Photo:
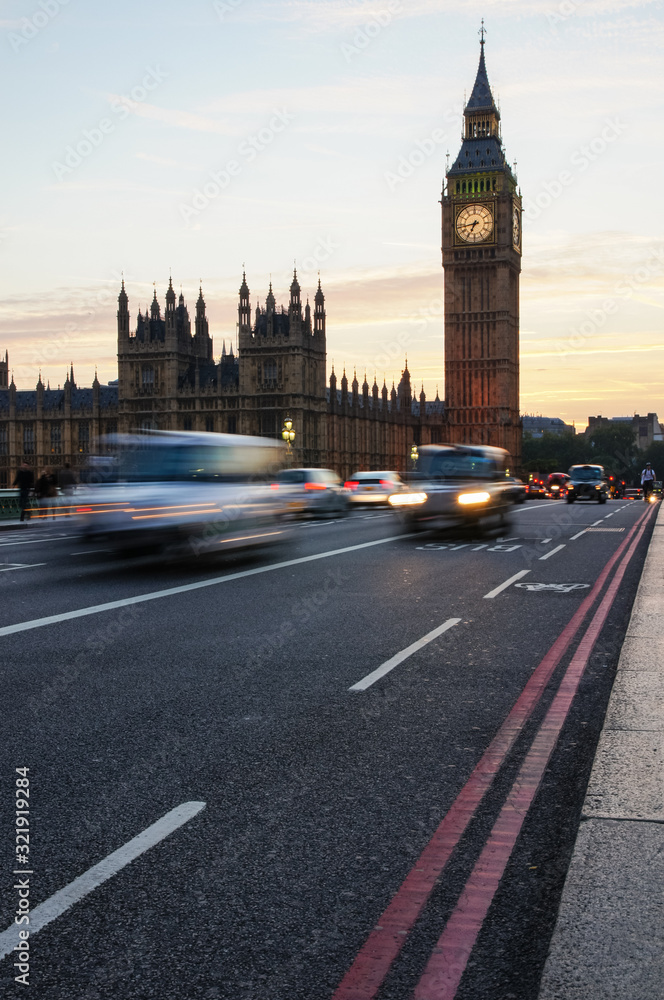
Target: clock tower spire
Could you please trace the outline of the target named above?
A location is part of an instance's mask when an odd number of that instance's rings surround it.
[[[515,176],[506,159],[500,131],[500,113],[492,94],[485,63],[485,29],[482,21],[479,66],[471,95],[464,109],[464,130],[461,148],[451,168],[447,170],[442,197],[442,250],[445,279],[445,360],[446,410],[451,441],[461,443],[485,443],[508,449],[517,468],[521,459],[521,429],[519,413],[519,278],[521,267],[521,200]]]

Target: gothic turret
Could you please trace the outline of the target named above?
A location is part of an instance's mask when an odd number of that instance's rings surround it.
[[[243,270],[243,280],[239,290],[239,303],[238,312],[239,332],[242,334],[249,334],[251,329],[251,318],[250,291],[246,281],[246,272]]]
[[[295,268],[294,273],[293,280],[290,287],[290,292],[289,315],[294,316],[301,317],[301,291],[299,283],[297,279],[297,273]]]
[[[169,276],[169,284],[166,295],[166,310],[167,314],[175,312],[176,297],[175,292],[173,288],[172,282],[172,278]]]
[[[271,279],[269,285],[269,290],[268,295],[266,299],[266,310],[269,315],[274,313],[276,308],[276,301],[273,292]]]
[[[315,306],[314,309],[314,333],[325,333],[325,322],[324,295],[321,287],[320,276],[318,282],[318,287],[314,299]]]
[[[128,298],[125,289],[124,279],[122,279],[121,288],[118,298],[117,325],[118,331],[118,337],[128,337],[130,330],[130,319],[128,303]]]

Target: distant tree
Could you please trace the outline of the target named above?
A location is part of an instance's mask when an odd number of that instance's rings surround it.
[[[618,424],[599,426],[586,436],[590,449],[590,456],[589,461],[602,465],[607,473],[633,483],[641,467],[640,463],[642,456],[636,444],[631,424]]]
[[[560,471],[566,473],[570,466],[576,464],[591,460],[591,454],[588,442],[584,439],[583,435],[577,435],[572,432],[561,434],[553,434],[545,432],[541,437],[524,436],[522,448],[522,464],[525,472],[535,472],[548,473]]]

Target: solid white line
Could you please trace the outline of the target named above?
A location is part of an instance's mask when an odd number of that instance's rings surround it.
[[[496,597],[500,593],[512,584],[526,575],[531,571],[529,570],[522,570],[517,573],[483,597],[486,599],[491,599]]]
[[[547,507],[550,505],[546,502],[542,503],[532,504],[523,504],[519,505],[517,510],[515,504],[512,513],[517,513],[525,511],[523,510],[537,509],[543,507]]]
[[[449,629],[460,622],[461,618],[451,618],[444,623],[391,658],[361,680],[349,688],[349,691],[363,691],[387,674],[399,664]]]
[[[0,572],[7,572],[22,569],[29,568],[33,568],[40,567],[46,565],[46,563],[40,563],[38,564],[13,564],[9,565],[4,568],[0,569]]]
[[[583,529],[583,530],[579,532],[573,536],[571,536],[570,540],[575,540],[583,535],[589,529]]]
[[[236,580],[331,557],[406,538],[411,536],[404,534],[385,538],[269,565],[168,589],[149,593],[33,620],[18,623],[0,628],[0,636],[8,635],[124,607],[180,594],[226,583]]]
[[[17,542],[0,543],[0,548],[9,547],[13,547],[25,545],[43,544],[44,542],[48,542],[56,540],[66,539],[76,537],[73,535],[57,535],[53,536],[47,536],[40,538]]]
[[[141,833],[42,903],[31,910],[29,928],[31,936],[43,928],[150,848],[164,839],[195,816],[205,807],[205,802],[185,802],[172,810]],[[14,923],[0,935],[0,958],[7,956],[19,942],[19,925]],[[20,872],[15,875],[20,879]]]
[[[540,558],[540,561],[546,560],[558,552],[566,547],[565,544],[561,544]]]

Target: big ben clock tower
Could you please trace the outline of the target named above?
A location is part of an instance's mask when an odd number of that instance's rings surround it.
[[[484,443],[507,448],[517,469],[521,460],[521,429],[519,411],[519,281],[522,246],[522,207],[517,181],[505,157],[500,131],[500,113],[494,101],[487,76],[484,53],[484,29],[482,25],[480,61],[474,87],[464,110],[464,134],[460,152],[446,176],[442,199],[442,250],[445,279],[445,393],[449,438],[452,443]]]

